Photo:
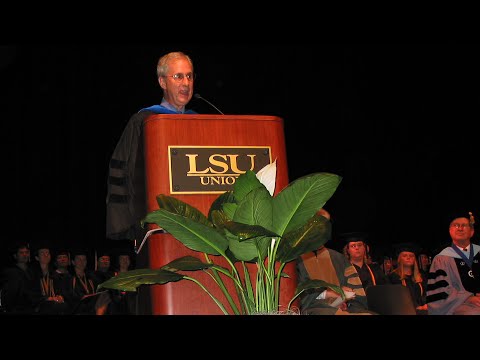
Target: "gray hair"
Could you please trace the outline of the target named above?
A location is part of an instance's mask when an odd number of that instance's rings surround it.
[[[190,57],[184,53],[182,52],[170,52],[160,58],[157,64],[157,78],[168,75],[167,74],[169,69],[168,65],[171,61],[183,58],[187,60],[189,62],[193,70],[193,63]]]

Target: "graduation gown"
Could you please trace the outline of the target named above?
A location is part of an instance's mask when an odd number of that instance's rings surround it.
[[[465,302],[472,295],[480,293],[480,246],[471,243],[471,257],[467,260],[457,253],[454,248],[448,247],[441,251],[433,260],[430,269],[427,290],[428,313],[434,315],[480,315],[480,307]]]
[[[349,263],[345,256],[337,251],[323,247],[317,251],[302,255],[297,261],[297,266],[298,280],[299,284],[308,280],[322,280],[338,286],[347,286],[353,289],[355,293],[355,298],[348,301],[348,313],[367,313],[367,302],[365,292],[358,274],[353,265]],[[326,288],[306,290],[300,298],[300,309],[303,314],[334,315],[341,314],[342,310],[330,305],[329,299],[316,299]]]
[[[400,284],[407,287],[409,290],[411,297],[416,308],[425,305],[426,301],[426,296],[427,282],[425,277],[424,279],[422,274],[422,282],[418,283],[414,281],[411,275],[407,275],[403,282],[400,278],[400,274],[393,272],[388,275],[391,284]],[[426,315],[425,310],[416,310],[418,315]]]
[[[143,123],[147,117],[157,114],[178,114],[162,105],[155,105],[141,110],[130,118],[113,152],[109,165],[109,174],[107,186],[106,211],[106,237],[115,240],[132,240],[144,237],[145,231],[138,226],[146,214],[145,202],[146,204],[144,169],[143,144]],[[191,110],[187,110],[184,114],[197,114]]]

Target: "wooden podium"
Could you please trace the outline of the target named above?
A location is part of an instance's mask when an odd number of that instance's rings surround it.
[[[268,158],[267,164],[277,159],[276,194],[289,184],[285,141],[282,119],[274,116],[226,115],[154,115],[147,118],[144,123],[144,144],[147,212],[158,210],[157,195],[162,194],[173,196],[195,207],[207,215],[212,203],[234,180],[235,171],[245,170],[245,164],[240,161],[242,157],[247,159],[247,164],[253,166],[253,160],[264,156]],[[195,284],[189,281],[150,286],[151,310],[153,315],[218,315],[222,313],[212,299]],[[181,256],[192,255],[204,261],[203,253],[191,251],[169,234],[157,233],[150,236],[147,241],[149,268],[158,268]],[[280,304],[286,305],[293,296],[297,283],[294,262],[287,264],[285,271],[291,277],[282,281]],[[215,296],[228,305],[218,287],[207,274],[198,271],[189,274],[202,282]],[[223,258],[212,256],[213,261],[224,266]],[[233,286],[227,279],[226,284],[233,291]],[[233,155],[237,150],[244,155]]]

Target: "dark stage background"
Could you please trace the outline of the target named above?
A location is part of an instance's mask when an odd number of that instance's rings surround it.
[[[140,109],[160,102],[162,95],[155,76],[157,59],[166,52],[180,50],[189,54],[194,61],[197,77],[195,90],[227,114],[275,115],[284,119],[290,181],[313,172],[331,172],[344,176],[341,185],[326,206],[334,218],[334,233],[359,230],[369,232],[375,248],[380,251],[391,243],[413,241],[431,250],[448,241],[448,224],[444,216],[454,207],[464,207],[480,216],[478,183],[479,147],[476,130],[479,117],[479,47],[472,44],[332,44],[228,45],[200,44],[136,45],[24,45],[0,46],[1,138],[3,164],[2,231],[1,252],[4,261],[7,247],[16,240],[25,239],[33,245],[46,238],[58,246],[84,246],[90,249],[108,244],[105,238],[105,210],[106,182],[109,159],[129,117]],[[189,106],[201,113],[216,113],[205,102],[193,99]]]

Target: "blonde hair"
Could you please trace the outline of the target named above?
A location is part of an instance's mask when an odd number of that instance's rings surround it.
[[[404,271],[404,268],[403,263],[401,259],[401,251],[397,259],[397,268],[392,271],[393,272],[399,275],[400,279],[402,282],[403,285],[407,276]],[[414,256],[413,274],[413,278],[414,282],[418,283],[422,283],[423,279],[420,272],[416,256]]]

